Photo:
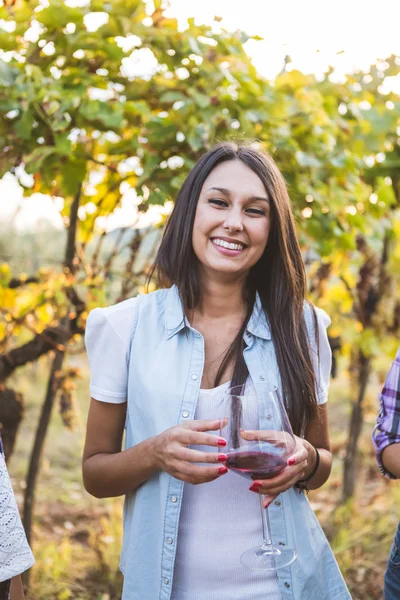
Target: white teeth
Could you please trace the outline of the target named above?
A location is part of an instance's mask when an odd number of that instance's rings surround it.
[[[235,250],[243,250],[244,246],[241,244],[234,243],[230,243],[220,239],[216,238],[217,239],[213,239],[213,243],[219,246],[221,246],[228,249]]]

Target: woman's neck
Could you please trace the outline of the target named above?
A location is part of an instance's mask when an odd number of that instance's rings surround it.
[[[194,312],[201,318],[212,319],[225,318],[240,315],[245,315],[247,310],[244,295],[244,286],[245,280],[227,282],[219,281],[215,279],[211,280],[202,281],[202,293],[200,301]]]

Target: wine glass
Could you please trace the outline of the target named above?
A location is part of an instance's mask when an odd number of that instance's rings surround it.
[[[220,435],[226,439],[227,445],[219,450],[228,456],[225,463],[226,467],[238,474],[252,480],[273,478],[287,466],[287,460],[295,450],[296,445],[291,426],[280,393],[276,387],[268,383],[253,385],[249,380],[247,383],[227,390],[224,402],[224,417],[221,421]],[[288,548],[276,547],[271,539],[268,509],[264,509],[263,502],[264,496],[259,493],[263,531],[263,544],[248,550],[240,558],[241,565],[253,570],[275,570],[289,565],[297,559],[295,550]],[[251,439],[244,439],[244,430],[246,437]]]

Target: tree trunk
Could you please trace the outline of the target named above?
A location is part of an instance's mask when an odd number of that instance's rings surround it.
[[[28,472],[26,480],[26,488],[24,498],[23,523],[28,541],[31,543],[32,523],[35,499],[36,483],[40,469],[43,449],[54,403],[57,386],[57,373],[61,370],[65,354],[64,351],[56,349],[51,368],[46,393],[45,400],[42,409],[31,454]],[[29,571],[26,571],[23,576],[24,584],[28,587],[29,579]]]
[[[7,459],[11,456],[19,426],[23,416],[23,398],[20,394],[11,389],[4,388],[0,386],[0,431],[3,443],[5,456]]]
[[[57,390],[57,375],[61,370],[65,355],[65,346],[71,335],[71,330],[75,323],[65,316],[60,322],[59,327],[61,334],[61,339],[55,351],[48,382],[46,394],[40,417],[32,450],[26,484],[24,503],[23,522],[28,540],[31,544],[32,523],[37,479],[40,469],[42,453],[45,441]],[[75,271],[75,248],[78,218],[78,211],[80,202],[82,185],[80,186],[72,202],[70,213],[70,222],[68,230],[64,264],[65,268],[73,275]],[[84,304],[79,300],[76,290],[72,287],[67,290],[67,295],[78,311],[77,304],[81,313],[84,309]],[[29,588],[29,570],[23,574],[24,587]]]
[[[349,434],[344,462],[344,472],[343,483],[342,502],[345,502],[354,495],[356,462],[357,462],[358,441],[362,430],[363,422],[363,404],[368,383],[371,371],[371,358],[365,356],[361,350],[358,352],[358,396],[356,404],[353,407],[350,423]]]

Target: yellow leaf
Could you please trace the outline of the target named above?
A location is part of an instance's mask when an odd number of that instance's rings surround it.
[[[17,295],[15,290],[10,290],[12,289],[5,288],[0,291],[0,303],[1,307],[10,310],[14,308],[15,307],[16,295]]]

